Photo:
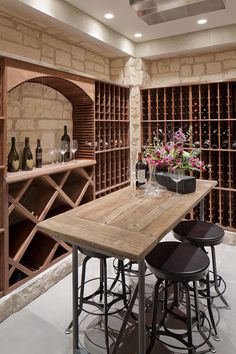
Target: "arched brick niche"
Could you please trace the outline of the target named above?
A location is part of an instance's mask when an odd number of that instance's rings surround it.
[[[32,78],[17,85],[18,88],[21,84],[30,83],[40,84],[48,87],[58,92],[62,95],[71,103],[72,107],[72,134],[71,138],[78,140],[79,150],[78,148],[77,157],[80,158],[94,158],[94,149],[93,145],[94,139],[94,103],[90,96],[81,88],[76,84],[66,79],[60,77],[52,76],[42,76],[38,77]],[[65,117],[64,121],[66,125],[67,124],[69,117]],[[10,90],[10,93],[17,88],[15,87]],[[34,90],[34,85],[32,85],[32,90]],[[53,107],[50,107],[50,110],[53,110]],[[43,129],[47,129],[46,125]],[[62,136],[63,132],[62,130],[61,134]]]

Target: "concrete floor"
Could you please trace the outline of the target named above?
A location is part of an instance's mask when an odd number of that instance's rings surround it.
[[[0,324],[0,354],[72,354],[72,335],[65,335],[64,331],[71,319],[72,314],[71,295],[71,275],[69,275],[30,304],[20,311],[12,315]],[[212,338],[212,343],[216,348],[218,354],[232,354],[236,353],[236,310],[234,306],[236,302],[236,275],[235,266],[236,250],[235,246],[222,244],[216,247],[217,253],[218,271],[223,276],[227,283],[227,291],[225,296],[232,308],[230,311],[223,308],[221,303],[218,299],[214,302],[218,306],[218,313],[215,307],[214,312],[216,320],[219,312],[220,316],[220,321],[218,325],[218,331],[221,338],[221,342],[215,342]],[[101,316],[89,315],[82,312],[81,321],[81,342],[90,354],[99,354],[106,353],[104,341],[103,322]],[[137,353],[137,329],[133,320],[128,325],[119,352],[125,354],[133,354]],[[110,316],[109,321],[110,340],[111,348],[117,335],[124,313],[122,310],[120,313]],[[157,342],[152,353],[165,354],[184,353],[183,350],[174,351]],[[153,287],[153,276],[147,276],[146,281],[147,304],[151,296]],[[98,270],[98,265],[94,259],[88,267],[89,277],[94,277],[94,271]],[[136,282],[136,277],[128,277],[127,281],[130,286],[134,286]],[[109,264],[109,274],[112,275],[113,269],[111,261]],[[89,290],[97,285],[90,283]],[[198,353],[207,352],[199,349]]]

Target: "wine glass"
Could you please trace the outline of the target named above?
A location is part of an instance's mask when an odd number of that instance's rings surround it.
[[[178,190],[178,185],[182,178],[183,178],[183,174],[182,170],[178,168],[175,168],[171,170],[171,174],[170,176],[172,180],[176,183],[176,196],[178,196],[179,195]]]
[[[56,152],[56,150],[52,145],[49,150],[49,152],[51,156],[51,163],[53,167],[54,165],[55,158]]]
[[[62,156],[62,161],[63,165],[65,163],[65,159],[64,157],[66,152],[68,148],[68,143],[65,141],[60,141],[59,148],[60,152]]]
[[[76,140],[72,140],[71,146],[71,150],[72,154],[73,162],[75,162],[75,153],[78,149],[78,141]]]

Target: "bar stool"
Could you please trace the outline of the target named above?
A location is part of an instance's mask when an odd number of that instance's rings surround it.
[[[223,241],[224,234],[224,230],[219,226],[215,224],[203,221],[193,220],[184,220],[179,223],[173,230],[174,237],[180,241],[190,243],[196,246],[202,248],[206,253],[205,247],[210,247],[211,251],[212,261],[212,267],[213,281],[211,281],[211,285],[213,285],[216,291],[216,295],[211,295],[212,301],[215,297],[219,297],[229,311],[231,309],[228,303],[225,299],[223,295],[226,290],[226,284],[223,278],[218,274],[217,269],[216,261],[215,246],[219,244]],[[223,288],[221,291],[219,288],[222,282],[223,284]],[[201,289],[201,293],[204,297],[204,293]]]
[[[125,280],[124,266],[122,260],[118,260],[117,273],[115,278],[108,278],[107,273],[107,259],[112,257],[92,251],[79,247],[79,251],[86,256],[83,261],[82,266],[81,284],[80,289],[78,303],[78,319],[82,311],[84,311],[89,314],[93,314],[98,315],[98,314],[93,312],[85,309],[84,306],[86,304],[97,307],[101,312],[99,315],[104,315],[105,342],[107,354],[109,354],[109,344],[108,321],[108,316],[117,313],[126,307],[127,309],[130,298],[131,292],[130,288],[126,285]],[[100,265],[100,273],[98,278],[94,278],[86,281],[86,269],[88,261],[93,258],[99,259]],[[86,284],[91,282],[95,280],[99,280],[99,288],[88,296],[84,296],[85,288]],[[114,287],[120,281],[122,288],[122,293],[118,293],[113,291]],[[123,301],[123,307],[119,309],[112,310],[112,306],[119,301]],[[72,320],[71,322],[65,331],[65,335],[71,333],[71,329],[73,325]],[[112,280],[112,283],[108,289],[108,279]],[[112,301],[108,301],[108,296],[112,297]],[[100,301],[96,301],[96,297],[98,297]],[[121,277],[121,280],[118,279]]]
[[[183,350],[187,350],[189,354],[195,353],[197,349],[207,343],[211,352],[215,353],[216,351],[209,340],[211,332],[211,325],[209,320],[203,312],[199,309],[198,286],[198,281],[203,278],[206,278],[208,296],[210,293],[209,274],[208,269],[210,261],[206,253],[193,245],[170,241],[171,242],[161,242],[147,255],[146,260],[147,266],[157,278],[155,285],[153,297],[153,302],[152,325],[148,327],[148,331],[151,337],[151,342],[146,353],[151,353],[155,342],[155,338],[164,344],[173,348]],[[184,294],[186,298],[186,317],[174,314],[175,303],[168,304],[167,298],[168,294],[168,290],[171,285],[177,285],[184,289]],[[186,322],[187,332],[182,334],[176,333],[168,328],[167,319],[168,313],[182,321]],[[194,308],[196,318],[195,322],[199,333],[204,340],[198,345],[193,345],[193,321],[191,309]],[[163,291],[164,295],[163,304],[162,316],[157,325],[157,314],[158,308],[160,287],[164,282],[164,287]],[[184,345],[180,347],[166,342],[161,338],[166,336],[173,338]],[[207,337],[202,329],[201,319],[206,319],[209,326],[209,333]],[[191,301],[189,285],[190,282],[193,282],[194,294],[194,304],[191,306]],[[211,307],[210,298],[207,301],[208,309],[211,320],[214,323]]]

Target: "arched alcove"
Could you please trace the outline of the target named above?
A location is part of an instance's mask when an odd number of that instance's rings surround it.
[[[65,97],[65,99],[69,101],[72,106],[71,112],[72,118],[72,128],[69,122],[70,117],[64,117],[64,122],[63,125],[69,125],[69,133],[71,133],[71,139],[75,139],[78,140],[78,145],[77,158],[94,158],[94,151],[93,147],[94,137],[94,103],[90,96],[85,91],[72,81],[59,77],[46,75],[48,76],[39,76],[23,81],[16,86],[11,88],[11,90],[7,93],[11,93],[22,85],[28,83],[39,84],[43,87],[48,87],[58,92]],[[49,110],[53,112],[53,104],[56,104],[56,98]],[[63,117],[60,117],[60,128],[62,127]],[[50,125],[43,128],[50,130]],[[57,118],[54,113],[55,123]],[[47,125],[46,118],[43,122]],[[61,128],[61,135],[63,134],[63,130]],[[44,94],[44,99],[47,100],[47,98]],[[56,139],[59,140],[58,133]],[[59,107],[55,106],[55,110]],[[31,90],[34,90],[33,85]],[[46,162],[49,162],[47,157]],[[48,101],[47,104],[51,104]]]

